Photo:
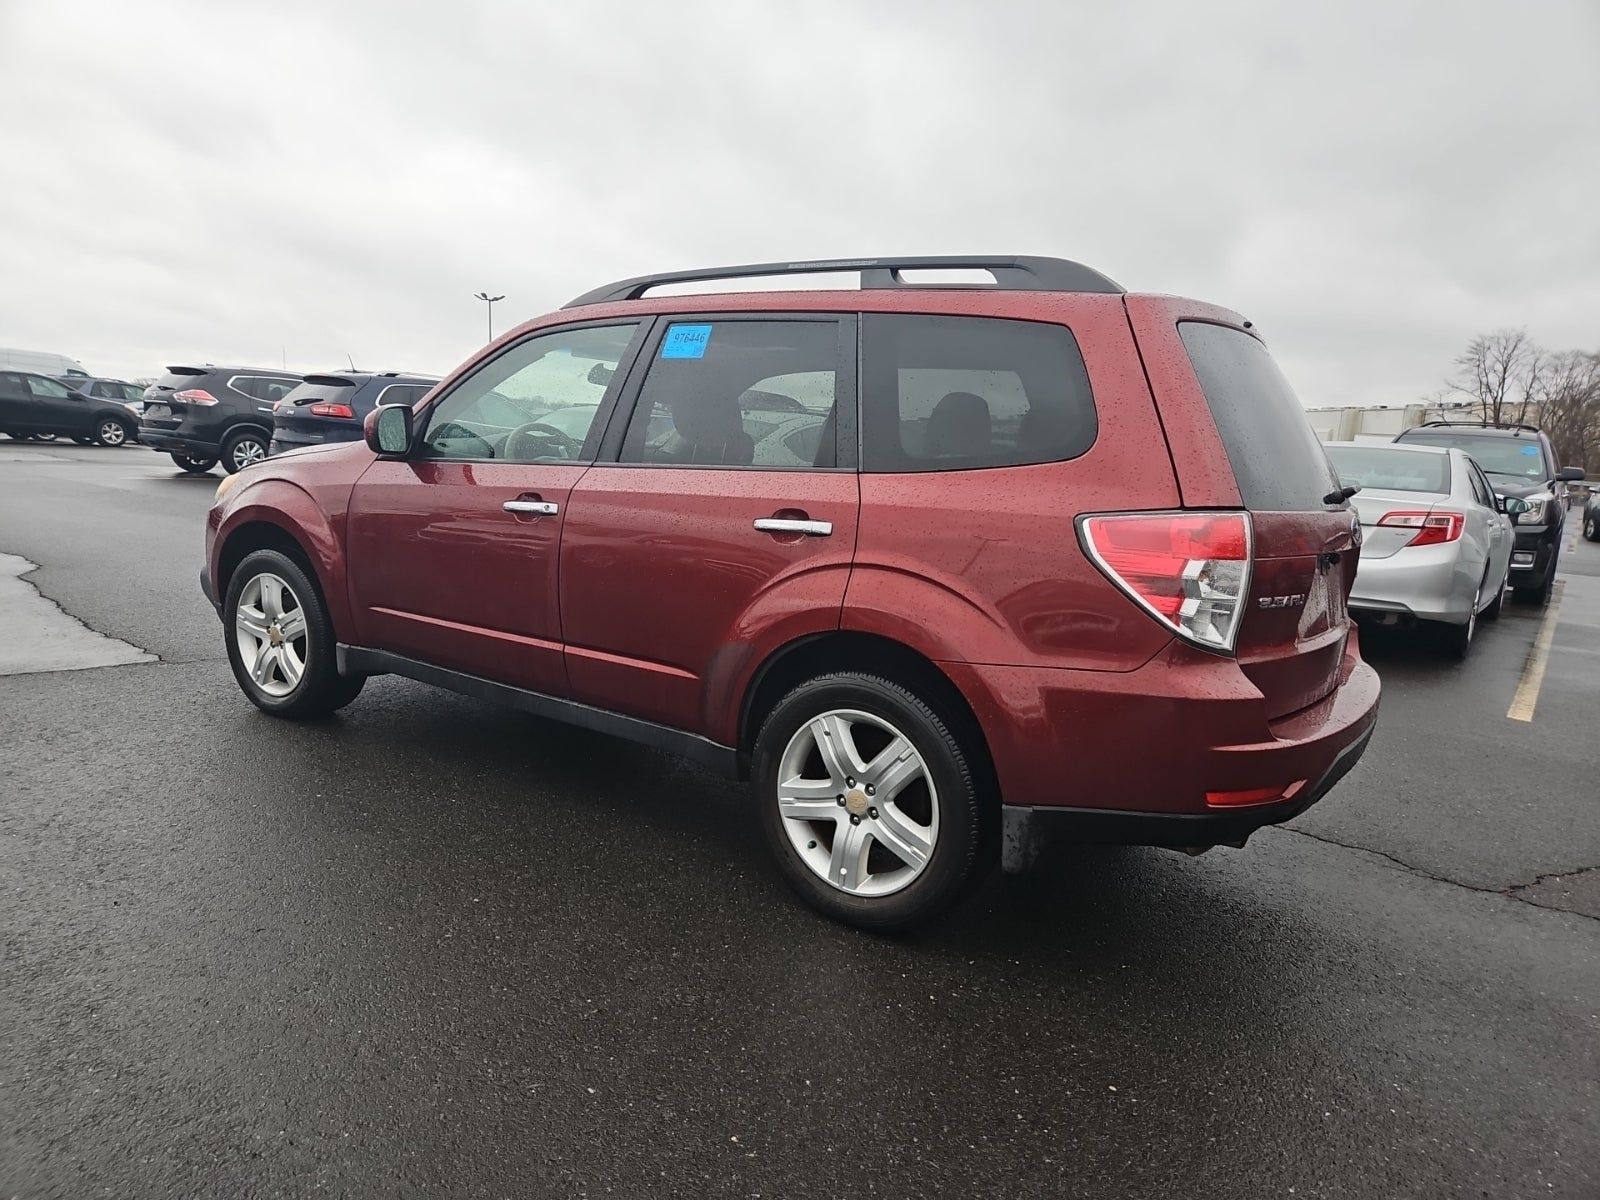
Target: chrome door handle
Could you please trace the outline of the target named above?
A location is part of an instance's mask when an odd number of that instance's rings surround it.
[[[754,521],[754,528],[758,531],[769,533],[797,533],[815,537],[830,536],[833,529],[832,522],[801,519],[771,518],[761,518]]]
[[[546,515],[556,515],[559,511],[559,504],[552,502],[516,500],[503,502],[502,508],[506,511],[521,514]]]

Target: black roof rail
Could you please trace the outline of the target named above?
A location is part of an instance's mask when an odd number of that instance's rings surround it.
[[[1525,431],[1536,433],[1542,432],[1539,427],[1523,423],[1491,423],[1485,418],[1477,421],[1432,420],[1421,423],[1418,428],[1463,427]]]
[[[903,269],[985,269],[994,275],[993,290],[1102,293],[1121,294],[1127,289],[1094,269],[1070,260],[1035,256],[957,255],[823,260],[751,264],[651,274],[613,282],[591,290],[566,304],[564,308],[641,298],[646,290],[662,285],[723,279],[844,272],[859,272],[862,290],[914,287],[985,286],[920,284],[905,280],[900,273]]]

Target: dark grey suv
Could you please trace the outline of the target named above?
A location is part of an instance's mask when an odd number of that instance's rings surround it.
[[[175,365],[144,393],[145,408],[139,426],[139,440],[157,451],[169,454],[182,470],[198,473],[210,470],[219,460],[230,474],[266,457],[272,431],[274,405],[301,382],[301,375],[280,370],[206,365]]]
[[[1515,518],[1515,540],[1509,576],[1517,600],[1546,604],[1553,590],[1566,512],[1563,483],[1583,479],[1582,468],[1561,468],[1549,437],[1534,426],[1435,421],[1401,432],[1394,441],[1403,443],[1456,447],[1471,455],[1488,477],[1498,497],[1521,498],[1529,504],[1529,510]]]
[[[269,455],[305,446],[361,440],[363,419],[375,408],[391,404],[415,405],[439,382],[438,377],[396,372],[339,372],[308,374],[300,384],[276,405]]]

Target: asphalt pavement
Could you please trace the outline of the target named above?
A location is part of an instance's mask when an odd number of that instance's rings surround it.
[[[1531,722],[1507,716],[1528,679],[1545,613],[1509,603],[1462,664],[1412,635],[1365,640],[1386,687],[1379,733],[1364,761],[1328,799],[1289,826],[1195,859],[1160,850],[1054,848],[1025,876],[995,876],[949,920],[908,937],[880,938],[835,926],[794,902],[768,867],[745,790],[654,752],[386,677],[336,719],[307,727],[270,720],[245,703],[227,670],[219,623],[197,590],[204,515],[218,476],[186,477],[153,452],[0,442],[0,552],[22,594],[0,593],[4,650],[46,620],[74,624],[79,669],[0,673],[0,1197],[342,1196],[1119,1197],[1600,1197],[1600,545],[1571,545]]]

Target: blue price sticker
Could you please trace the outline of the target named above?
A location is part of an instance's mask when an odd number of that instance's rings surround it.
[[[1521,453],[1526,456],[1535,457],[1541,453],[1539,445],[1526,445],[1521,448]]]
[[[669,327],[661,346],[660,359],[699,359],[704,357],[712,331],[713,325],[686,325],[680,324]]]

